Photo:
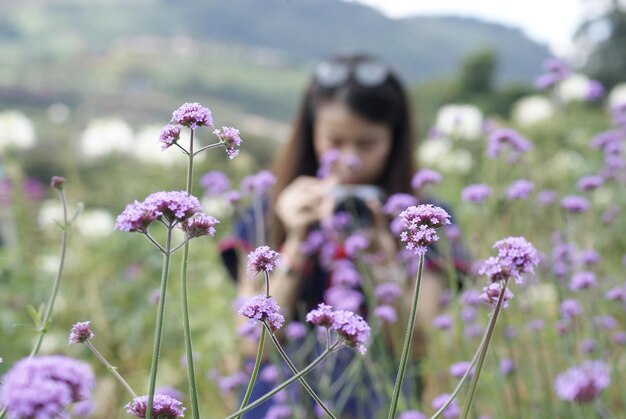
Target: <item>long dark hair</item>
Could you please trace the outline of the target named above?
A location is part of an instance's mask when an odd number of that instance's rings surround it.
[[[272,169],[277,178],[272,204],[285,187],[289,185],[295,178],[302,175],[315,176],[319,163],[314,151],[314,124],[319,107],[330,102],[341,102],[358,115],[372,122],[383,123],[392,128],[393,142],[387,162],[380,177],[375,183],[389,194],[402,192],[411,193],[411,179],[414,172],[415,137],[409,102],[402,83],[393,71],[389,70],[386,79],[376,86],[363,86],[350,74],[343,83],[333,87],[325,87],[313,77],[306,90],[294,121],[291,134],[284,146],[278,154]],[[341,63],[353,68],[359,63],[371,61],[380,62],[373,57],[361,54],[336,56],[327,61],[331,63]],[[281,245],[285,238],[284,225],[273,215],[272,220],[272,239],[274,245]]]

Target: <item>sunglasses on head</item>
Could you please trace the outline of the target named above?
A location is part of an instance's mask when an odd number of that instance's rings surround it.
[[[326,88],[334,88],[342,85],[347,82],[350,78],[363,87],[375,87],[380,85],[386,81],[389,74],[389,67],[384,63],[371,60],[363,61],[352,64],[342,62],[324,61],[318,64],[315,69],[315,79],[318,84]]]

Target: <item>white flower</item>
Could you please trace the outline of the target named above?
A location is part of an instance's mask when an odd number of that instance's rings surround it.
[[[129,152],[133,144],[133,133],[129,125],[122,120],[115,118],[109,118],[105,119],[95,119],[89,124],[83,133],[81,140],[81,148],[84,155],[90,158],[96,158],[117,152]]]
[[[610,92],[608,98],[608,103],[609,107],[614,107],[626,103],[626,83],[620,83],[615,86]]]
[[[63,208],[61,204],[58,200],[50,199],[43,202],[40,208],[37,218],[38,225],[40,229],[45,230],[54,227],[58,226],[57,222],[63,224]],[[70,216],[68,212],[68,217]]]
[[[0,113],[0,151],[10,147],[21,149],[31,149],[35,144],[36,140],[34,127],[29,118],[19,111],[8,111]]]
[[[91,210],[86,210],[80,214],[76,220],[76,228],[81,235],[93,238],[98,238],[107,236],[113,232],[114,228],[114,217],[108,212],[101,209],[89,209]]]
[[[444,106],[439,109],[436,120],[436,129],[445,135],[459,138],[472,140],[476,139],[482,135],[483,114],[478,108],[472,105],[458,104],[449,104]]]
[[[438,138],[440,139],[429,140],[425,141],[419,149],[418,156],[421,167],[428,167],[448,173],[457,173],[464,174],[469,172],[473,164],[473,160],[471,155],[466,149],[454,149],[450,141],[446,138]]]
[[[234,206],[230,203],[222,196],[214,196],[212,197],[205,197],[201,199],[201,203],[203,208],[206,213],[221,220],[229,217],[233,215],[234,211]]]
[[[171,166],[177,163],[184,163],[188,160],[177,147],[173,147],[164,151],[161,150],[161,146],[159,142],[159,136],[163,127],[155,125],[141,127],[133,143],[132,147],[132,151],[136,158],[145,163],[152,164],[160,164],[164,166]],[[189,135],[188,129],[185,133]]]
[[[519,125],[524,126],[528,126],[550,120],[554,116],[555,108],[552,102],[544,96],[538,95],[532,95],[521,98],[514,104],[512,112],[512,119]]]
[[[574,101],[584,101],[588,94],[590,87],[590,79],[585,75],[574,73],[556,85],[556,93],[560,100],[566,103]]]

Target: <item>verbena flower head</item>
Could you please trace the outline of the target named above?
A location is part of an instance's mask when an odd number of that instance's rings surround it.
[[[322,303],[320,303],[317,308],[310,311],[306,316],[306,320],[311,323],[317,326],[324,327],[332,327],[334,320],[334,311],[332,306]]]
[[[537,193],[537,198],[536,196],[537,202],[541,205],[548,205],[552,203],[556,200],[557,194],[554,190],[542,190]]]
[[[411,186],[414,190],[418,190],[423,187],[429,184],[436,184],[442,182],[442,176],[439,172],[429,169],[419,169],[414,175],[411,182]]]
[[[461,361],[451,365],[449,368],[449,373],[450,373],[452,377],[461,379],[460,378],[466,373],[469,368],[471,364],[470,362],[466,361]],[[469,376],[473,375],[473,368],[472,370],[469,374]]]
[[[537,250],[523,237],[509,237],[495,243],[493,247],[499,251],[497,257],[491,257],[486,260],[478,274],[488,276],[491,282],[497,282],[513,277],[517,283],[521,283],[525,273],[534,273],[534,268],[539,262]]]
[[[73,325],[70,332],[69,339],[69,344],[74,344],[83,343],[88,340],[94,337],[94,333],[90,329],[89,324],[90,326],[91,321],[86,321],[84,322],[78,322]]]
[[[511,184],[507,190],[507,197],[509,200],[522,199],[527,199],[530,194],[534,189],[534,183],[528,180],[521,179],[513,182]]]
[[[278,330],[284,322],[284,318],[279,311],[280,309],[276,301],[271,297],[267,297],[264,295],[258,295],[253,297],[243,304],[243,305],[239,310],[239,314],[250,319],[255,322],[262,321],[266,321],[272,330]]]
[[[390,305],[378,305],[374,310],[374,316],[383,321],[389,323],[394,324],[397,320],[397,313],[394,307]]]
[[[563,373],[558,375],[554,382],[554,386],[557,394],[560,399],[568,401],[574,401],[580,403],[587,403],[596,399],[604,388],[608,387],[610,383],[610,369],[608,365],[601,361],[586,360],[580,365],[571,368]]]
[[[341,157],[341,152],[339,149],[333,148],[324,152],[320,158],[319,166],[317,171],[316,176],[320,178],[326,178],[334,171],[336,166],[339,162]]]
[[[262,170],[256,174],[244,177],[241,182],[241,190],[244,194],[260,196],[270,189],[276,182],[276,177],[270,172],[266,170]]]
[[[287,339],[293,341],[301,339],[306,336],[307,329],[306,325],[300,322],[296,321],[292,321],[286,325],[285,330],[285,335]]]
[[[204,107],[197,103],[185,103],[180,108],[173,112],[172,117],[172,122],[194,129],[201,126],[212,126],[213,122],[211,112],[208,108]]]
[[[446,314],[442,314],[440,315],[435,317],[432,322],[432,326],[437,329],[442,330],[447,330],[451,328],[454,324],[454,320],[451,315]]]
[[[208,196],[217,196],[223,194],[231,189],[231,185],[229,179],[226,174],[220,171],[209,171],[203,175],[200,179],[199,183],[204,192]]]
[[[9,418],[53,418],[61,416],[69,405],[76,402],[90,399],[95,385],[95,378],[90,366],[84,362],[60,355],[40,356],[21,359],[11,368],[3,378],[3,385],[0,389],[0,405],[6,406]]]
[[[203,209],[198,199],[185,191],[169,191],[167,192],[157,192],[150,195],[144,200],[143,204],[145,208],[155,214],[157,218],[162,217],[171,222],[180,222],[184,221]]]
[[[583,177],[577,182],[577,186],[580,190],[584,191],[588,191],[593,190],[603,185],[604,181],[603,177],[596,175],[591,175]]]
[[[566,211],[572,213],[582,213],[588,211],[590,207],[590,203],[586,198],[579,196],[573,195],[564,197],[561,201],[561,207]]]
[[[398,419],[428,419],[428,417],[420,412],[415,410],[408,410],[399,414]]]
[[[388,215],[396,216],[409,207],[417,205],[418,201],[416,197],[410,194],[404,193],[398,193],[390,195],[383,208],[383,212]]]
[[[366,350],[365,343],[370,335],[370,327],[361,316],[357,315],[352,312],[343,310],[337,310],[334,314],[334,319],[332,327],[345,342],[348,346],[353,348],[362,354],[365,354]]]
[[[204,236],[214,236],[215,232],[215,225],[221,222],[220,221],[209,215],[202,213],[198,213],[184,221],[181,225],[182,230],[184,231],[189,238],[194,238]]]
[[[144,206],[144,204],[137,201],[134,202],[127,205],[121,214],[117,217],[115,226],[118,230],[130,232],[146,232],[149,225],[158,218],[155,213]]]
[[[399,216],[405,226],[405,230],[400,235],[401,241],[406,242],[406,248],[412,251],[416,254],[423,255],[426,251],[428,246],[439,239],[435,229],[450,224],[450,216],[444,209],[430,204],[423,204],[425,205],[412,206],[403,211]]]
[[[356,311],[360,308],[364,301],[364,296],[361,291],[351,288],[343,286],[330,286],[324,293],[324,301],[330,305],[338,309],[350,311]]]
[[[594,273],[587,271],[582,271],[584,272],[579,272],[573,275],[570,282],[569,286],[570,290],[574,291],[578,291],[582,289],[586,289],[595,286],[596,282],[596,278]]]
[[[58,176],[53,176],[51,179],[50,184],[51,188],[56,189],[62,189],[64,184],[65,184],[66,180],[64,177]]]
[[[484,184],[474,184],[468,186],[461,191],[461,196],[464,201],[479,204],[483,202],[491,195],[492,191],[488,185]]]
[[[176,143],[180,138],[182,126],[178,124],[168,124],[162,129],[159,138],[160,143],[161,141],[161,150],[165,150]]]
[[[401,287],[398,283],[389,281],[389,282],[382,283],[376,286],[374,292],[376,299],[382,303],[387,304],[391,304],[399,297],[404,293]]]
[[[254,276],[258,275],[261,272],[271,273],[279,263],[279,253],[270,249],[267,245],[258,247],[248,255],[248,271]]]
[[[515,370],[516,366],[513,360],[509,358],[502,358],[500,362],[499,368],[502,375],[506,376],[512,374]]]
[[[184,417],[185,407],[183,407],[181,402],[165,394],[154,394],[152,410],[152,417],[156,419],[174,419],[180,417]],[[131,415],[141,418],[145,418],[147,412],[148,396],[140,396],[135,398],[125,406],[126,411]]]
[[[454,419],[460,416],[461,410],[457,403],[457,399],[455,398],[442,413],[442,417],[446,419]],[[445,393],[438,396],[433,399],[432,404],[433,409],[438,410],[447,402],[451,395],[447,393]]]
[[[224,145],[227,155],[231,160],[239,154],[239,148],[241,145],[242,141],[240,137],[240,132],[238,129],[231,127],[222,127],[221,129],[217,129],[212,132],[220,139],[220,142]]]
[[[503,151],[505,145],[508,145],[511,151],[507,160],[511,163],[515,163],[523,153],[529,151],[532,147],[532,143],[531,143],[515,130],[508,128],[498,128],[490,132],[488,139],[487,149],[486,153],[489,158],[497,158]]]
[[[494,307],[496,306],[501,292],[504,286],[504,282],[495,282],[489,284],[483,288],[483,292],[481,295],[481,297],[485,303],[492,305]],[[502,308],[508,308],[508,301],[514,297],[514,294],[507,287],[504,291],[503,299]]]
[[[574,299],[566,299],[561,302],[560,308],[561,314],[565,319],[569,319],[573,317],[579,316],[583,310],[581,305],[579,301]]]

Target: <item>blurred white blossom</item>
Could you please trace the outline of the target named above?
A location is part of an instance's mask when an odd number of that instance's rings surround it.
[[[59,223],[63,223],[63,208],[61,204],[58,200],[50,199],[42,202],[37,218],[37,222],[40,229],[44,230],[49,229],[52,227],[57,227]]]
[[[129,125],[121,119],[113,118],[106,118],[92,120],[83,133],[81,139],[81,150],[86,157],[95,158],[101,157],[116,152],[129,152],[133,144],[133,133]]]
[[[0,152],[6,148],[29,149],[35,145],[36,141],[34,125],[28,117],[19,111],[10,110],[5,112],[0,113]]]
[[[554,104],[547,97],[540,95],[532,95],[521,98],[513,105],[512,114],[512,118],[519,126],[529,126],[549,120],[554,116],[555,110]]]
[[[626,83],[620,83],[615,86],[610,92],[608,98],[608,103],[609,107],[613,107],[622,104],[626,103]]]
[[[438,132],[448,136],[472,140],[476,139],[482,135],[483,118],[483,114],[476,106],[463,104],[448,104],[440,108],[437,115],[435,126]]]
[[[575,101],[583,101],[586,99],[590,89],[591,81],[587,76],[575,73],[569,76],[558,84],[556,87],[556,93],[560,101],[567,103]]]
[[[54,123],[59,124],[66,122],[69,118],[70,114],[70,110],[68,106],[62,103],[57,102],[49,106],[47,110],[47,115],[49,120]]]
[[[470,171],[473,164],[473,160],[469,151],[462,149],[453,149],[450,139],[444,138],[424,141],[419,149],[418,159],[422,167],[428,167],[448,173],[457,173],[464,174]]]
[[[136,138],[133,143],[132,148],[133,153],[141,162],[152,164],[156,163],[166,166],[171,166],[177,163],[184,163],[188,160],[182,153],[182,151],[176,147],[162,151],[159,141],[159,136],[163,127],[157,125],[143,126],[139,131]]]
[[[234,207],[233,204],[229,203],[225,197],[221,196],[202,197],[201,203],[206,213],[220,220],[227,218],[233,215],[234,211]]]
[[[98,238],[107,236],[113,232],[114,228],[114,217],[108,212],[101,209],[90,209],[82,212],[76,220],[76,228],[79,233],[87,237]]]
[[[552,157],[546,165],[546,167],[550,167],[550,173],[559,177],[559,179],[570,175],[581,175],[581,171],[586,167],[586,162],[584,158],[580,153],[570,150],[561,150]]]

